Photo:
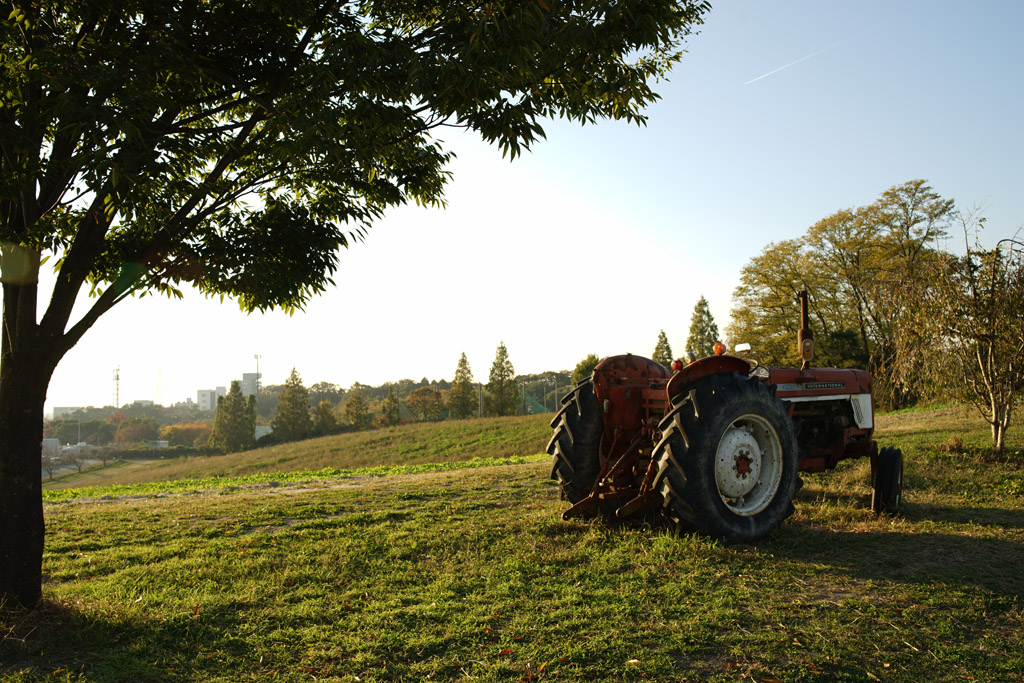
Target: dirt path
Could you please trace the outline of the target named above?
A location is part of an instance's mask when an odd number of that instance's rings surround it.
[[[101,466],[87,470],[80,474],[76,472],[69,475],[60,477],[48,482],[44,477],[43,490],[50,490],[70,488],[82,488],[92,486],[103,486],[111,484],[111,480],[128,472],[149,466],[155,460],[127,460],[110,466]]]

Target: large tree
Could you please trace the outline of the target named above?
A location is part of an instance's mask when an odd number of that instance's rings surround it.
[[[975,407],[989,425],[994,453],[1002,456],[1014,408],[1024,396],[1024,243],[1011,239],[1003,240],[993,249],[984,248],[977,239],[985,220],[974,213],[961,216],[965,240],[963,256],[947,253],[934,261],[932,274],[910,292],[918,300],[916,326],[902,334],[901,360],[911,362],[913,368],[923,367],[931,376],[943,378],[946,392]],[[928,339],[930,353],[919,354],[918,338]],[[969,238],[972,231],[976,234],[973,243]]]
[[[276,440],[284,442],[309,438],[313,428],[308,391],[305,387],[297,370],[293,368],[279,396],[277,414],[272,423],[274,433]]]
[[[514,368],[509,358],[507,349],[502,340],[497,348],[494,360],[492,364],[485,393],[485,403],[488,415],[497,416],[506,416],[515,414],[518,405],[518,401]]]
[[[394,426],[399,424],[401,419],[400,412],[400,403],[393,385],[389,385],[387,395],[381,405],[381,409],[380,424],[384,426]]]
[[[233,380],[227,394],[218,398],[217,411],[209,442],[211,446],[225,452],[235,452],[250,448],[254,445],[256,408],[255,397],[251,396],[247,398],[243,396],[239,381]]]
[[[368,403],[358,382],[348,391],[348,398],[345,405],[345,415],[347,420],[354,430],[359,431],[367,429],[372,425],[373,418],[369,411]]]
[[[941,198],[924,180],[914,180],[886,189],[875,202],[861,208],[840,210],[810,226],[802,237],[770,244],[741,270],[741,283],[734,292],[735,305],[728,331],[731,342],[750,342],[759,361],[775,365],[800,363],[795,337],[800,321],[794,298],[797,291],[808,290],[817,366],[866,367],[876,375],[876,396],[881,402],[898,406],[911,402],[920,391],[923,372],[896,363],[896,332],[907,324],[917,304],[911,294],[916,283],[926,280],[936,254],[935,241],[946,234],[954,212],[953,201]]]
[[[440,419],[444,408],[444,402],[440,392],[429,386],[422,386],[412,391],[406,401],[407,408],[421,421],[436,421]]]
[[[721,341],[718,328],[710,311],[709,305],[703,294],[695,306],[691,319],[687,342],[687,351],[693,352],[699,359],[713,354],[715,344]]]
[[[0,602],[30,606],[39,601],[44,530],[39,462],[45,394],[56,365],[101,315],[130,294],[161,293],[180,298],[187,283],[206,295],[234,297],[244,310],[297,309],[330,284],[339,251],[389,207],[407,202],[441,204],[449,154],[431,134],[441,125],[473,129],[513,158],[543,136],[542,119],[560,116],[588,123],[605,116],[643,123],[643,109],[657,97],[650,84],[681,58],[681,44],[710,8],[702,0],[502,0],[484,3],[425,3],[408,0],[281,0],[166,3],[162,0],[89,1],[13,0],[0,26],[0,264],[3,284],[3,322],[0,333]],[[56,271],[56,283],[45,310],[38,310],[38,272],[46,260]],[[96,296],[86,309],[74,305],[85,290]]]
[[[314,412],[312,420],[311,430],[314,435],[321,436],[328,435],[336,432],[338,428],[337,420],[331,402],[325,399],[319,402]]]
[[[471,417],[477,410],[479,400],[473,385],[473,375],[466,355],[463,351],[460,357],[455,374],[449,392],[448,398],[449,414],[451,418],[460,419]]]

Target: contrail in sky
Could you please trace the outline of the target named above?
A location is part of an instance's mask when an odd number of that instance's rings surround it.
[[[876,29],[876,27],[846,39],[795,60],[759,76],[744,83],[743,85],[748,85],[755,82],[775,74],[790,67],[828,51],[838,47],[858,38]]]

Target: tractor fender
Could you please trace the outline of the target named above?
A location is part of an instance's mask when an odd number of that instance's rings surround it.
[[[666,395],[670,406],[675,396],[686,393],[694,382],[711,375],[736,372],[746,376],[749,372],[751,367],[748,361],[734,356],[722,355],[716,355],[703,358],[691,363],[672,376],[666,387]]]

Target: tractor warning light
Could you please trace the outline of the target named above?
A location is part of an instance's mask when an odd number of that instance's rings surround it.
[[[720,355],[724,354],[725,350],[725,346],[720,342],[716,342],[713,348],[715,355]]]
[[[812,339],[802,339],[801,354],[803,360],[810,361],[813,357],[813,343]]]
[[[673,360],[670,366],[674,372],[678,372],[682,369],[683,365],[681,361],[677,359],[678,360]]]

